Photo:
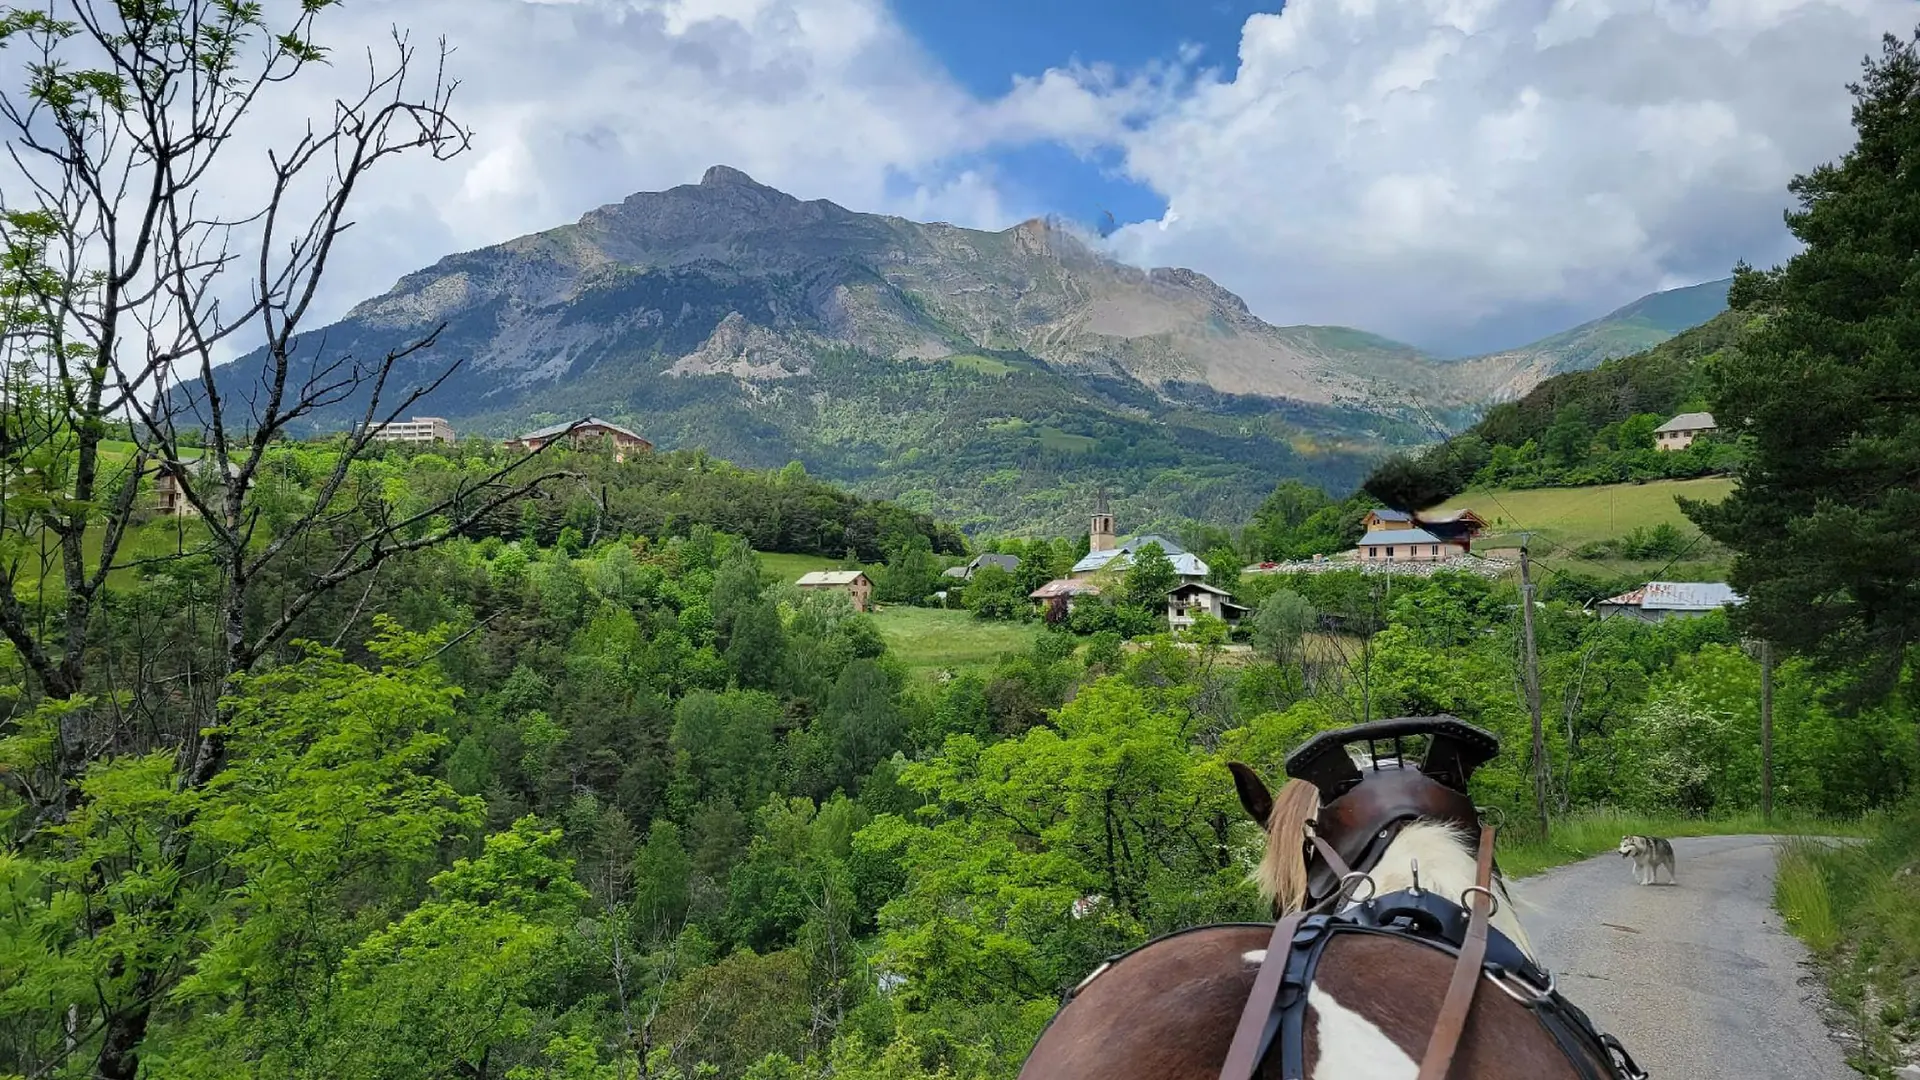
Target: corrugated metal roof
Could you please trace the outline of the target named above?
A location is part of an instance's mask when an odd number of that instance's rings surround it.
[[[1656,434],[1679,431],[1696,431],[1716,428],[1717,426],[1711,412],[1691,412],[1677,415],[1656,429]]]
[[[1030,599],[1048,599],[1059,596],[1099,595],[1099,588],[1091,582],[1063,578],[1051,581],[1030,593]]]
[[[1674,610],[1709,611],[1741,603],[1743,598],[1724,583],[1678,582],[1651,582],[1639,589],[1602,601],[1603,606],[1637,607],[1643,610]]]
[[[1374,531],[1364,534],[1358,546],[1367,547],[1403,544],[1438,544],[1444,542],[1439,538],[1425,529],[1411,529]]]
[[[1204,577],[1209,571],[1207,563],[1162,537],[1148,535],[1123,541],[1117,548],[1096,552],[1091,552],[1073,565],[1070,573],[1086,573],[1100,570],[1116,560],[1125,560],[1117,564],[1116,569],[1128,565],[1132,553],[1148,543],[1158,543],[1169,557],[1178,575],[1185,577]]]
[[[795,583],[802,586],[815,585],[849,585],[864,576],[863,571],[853,570],[812,571],[801,576]]]

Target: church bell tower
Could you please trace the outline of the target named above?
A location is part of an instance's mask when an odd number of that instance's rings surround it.
[[[1111,550],[1117,546],[1113,517],[1109,511],[1106,493],[1104,487],[1098,493],[1094,514],[1092,514],[1089,537],[1089,553]]]

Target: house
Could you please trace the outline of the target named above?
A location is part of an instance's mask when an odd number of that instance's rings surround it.
[[[810,572],[801,576],[795,583],[798,588],[811,591],[835,591],[848,593],[857,612],[869,611],[873,583],[862,571],[831,570]]]
[[[1367,533],[1424,530],[1442,541],[1456,541],[1470,549],[1471,541],[1486,529],[1486,522],[1470,509],[1434,510],[1413,513],[1380,507],[1369,512],[1363,522]],[[1372,542],[1363,538],[1362,545]]]
[[[1655,430],[1656,449],[1663,451],[1674,451],[1688,449],[1697,437],[1715,432],[1718,428],[1713,416],[1705,411],[1678,414]]]
[[[1695,618],[1742,602],[1742,598],[1725,583],[1675,582],[1651,582],[1639,589],[1599,602],[1595,607],[1601,617],[1624,616],[1654,623],[1676,618]]]
[[[369,437],[376,441],[409,443],[456,442],[455,433],[449,422],[443,418],[427,417],[416,417],[403,421],[392,421],[374,426]]]
[[[1197,615],[1206,615],[1221,620],[1231,627],[1236,625],[1251,611],[1247,607],[1233,602],[1227,591],[1203,582],[1189,582],[1181,585],[1168,594],[1168,619],[1170,627],[1175,630],[1193,625]]]
[[[1486,529],[1487,523],[1472,510],[1462,508],[1448,511],[1437,510],[1427,511],[1414,515],[1416,526],[1434,535],[1444,542],[1452,541],[1460,543],[1465,550],[1471,550],[1471,542]]]
[[[210,457],[203,456],[193,460],[163,460],[154,465],[155,510],[163,516],[198,517],[200,512],[186,494],[190,486],[204,502],[216,498],[224,485],[214,478]],[[229,460],[226,471],[229,479],[239,476],[240,466]]]
[[[1390,530],[1372,530],[1362,535],[1355,554],[1364,564],[1434,562],[1465,555],[1468,550],[1468,540],[1443,538],[1424,528],[1415,527]]]
[[[1085,581],[1106,570],[1123,571],[1130,565],[1132,554],[1149,544],[1158,544],[1172,563],[1176,574],[1183,582],[1204,580],[1210,570],[1207,564],[1170,539],[1155,534],[1145,534],[1115,541],[1113,547],[1105,550],[1094,550],[1073,565],[1069,572],[1069,578]]]
[[[943,572],[943,576],[965,581],[970,580],[979,569],[987,565],[995,565],[1011,574],[1020,567],[1020,560],[1017,556],[994,553],[985,553],[962,565],[949,568]]]
[[[575,449],[590,450],[611,446],[615,461],[623,461],[629,452],[649,451],[653,448],[650,442],[628,428],[594,417],[547,426],[506,441],[506,448],[534,452],[558,439],[565,438]]]
[[[1046,607],[1058,606],[1065,611],[1070,613],[1081,598],[1099,596],[1100,588],[1092,582],[1068,577],[1053,580],[1032,591],[1028,597]]]

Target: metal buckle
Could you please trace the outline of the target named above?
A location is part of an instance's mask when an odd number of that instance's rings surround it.
[[[1490,889],[1477,885],[1473,885],[1464,890],[1459,901],[1459,906],[1470,913],[1472,909],[1468,901],[1471,896],[1477,892],[1487,897],[1490,904],[1488,915],[1489,920],[1501,909],[1499,899]]]
[[[1377,885],[1370,875],[1362,871],[1352,871],[1340,879],[1340,886],[1335,895],[1342,903],[1349,905],[1365,903],[1372,900],[1377,893]],[[1356,880],[1365,882],[1367,890],[1365,897],[1356,897],[1349,892]]]
[[[1550,971],[1545,972],[1548,981],[1544,987],[1536,985],[1512,969],[1500,968],[1489,971],[1489,980],[1519,1004],[1529,1007],[1550,1000],[1557,990],[1557,977]],[[1520,991],[1525,990],[1525,997]]]

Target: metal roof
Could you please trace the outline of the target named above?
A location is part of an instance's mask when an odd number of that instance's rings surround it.
[[[1438,544],[1446,541],[1423,529],[1382,530],[1365,533],[1357,546],[1368,547],[1401,544]]]
[[[970,570],[976,570],[986,565],[996,565],[1010,572],[1017,570],[1021,563],[1019,557],[1010,554],[990,553],[984,553],[974,558],[966,567]]]
[[[1047,583],[1029,594],[1031,599],[1048,599],[1059,596],[1098,595],[1100,590],[1097,586],[1090,582],[1065,578],[1061,578]]]
[[[827,570],[810,572],[801,576],[795,583],[804,586],[815,585],[848,585],[865,576],[861,570]]]
[[[1636,607],[1645,610],[1709,611],[1741,603],[1743,598],[1724,583],[1678,582],[1651,582],[1639,589],[1601,601],[1602,606]]]
[[[1707,412],[1691,412],[1677,415],[1656,429],[1656,434],[1680,431],[1695,431],[1713,429],[1717,426],[1712,414]]]
[[[1371,515],[1385,521],[1412,522],[1413,515],[1404,511],[1385,508],[1377,508],[1371,511]]]
[[[1085,573],[1099,570],[1118,560],[1125,560],[1116,564],[1116,568],[1127,566],[1132,553],[1150,542],[1159,544],[1172,563],[1177,574],[1184,577],[1203,577],[1210,571],[1206,563],[1172,542],[1155,534],[1126,539],[1115,548],[1097,552],[1091,552],[1073,565],[1069,573]]]
[[[580,428],[599,427],[645,442],[644,438],[631,430],[620,425],[592,416],[583,419],[567,421],[541,428],[524,434],[517,438],[521,441],[552,438],[566,432],[571,428]]]

